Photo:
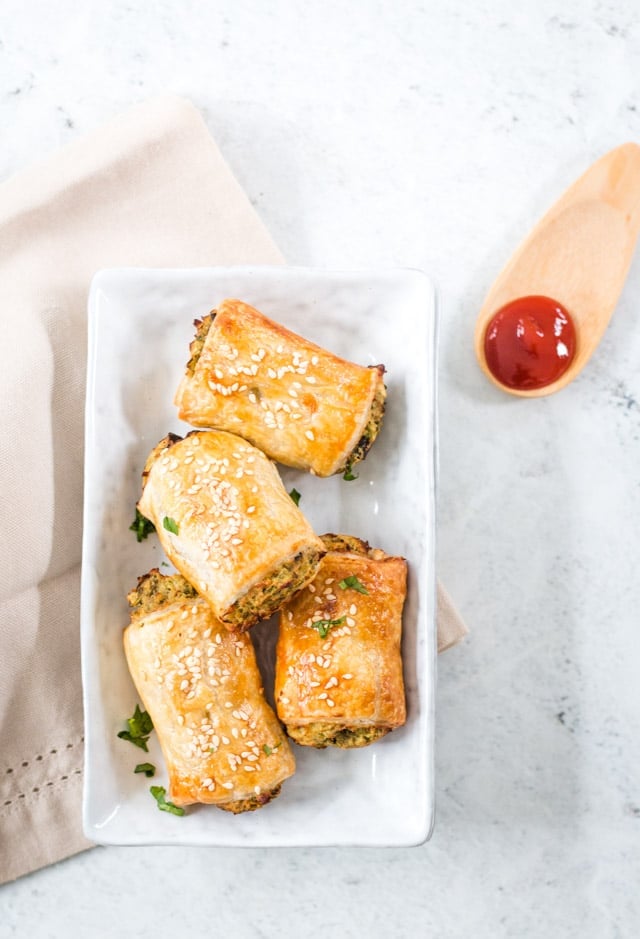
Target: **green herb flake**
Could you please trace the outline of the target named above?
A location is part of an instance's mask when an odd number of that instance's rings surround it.
[[[136,532],[136,538],[139,543],[146,539],[150,533],[155,531],[155,526],[151,521],[141,514],[137,506],[135,517],[132,523],[129,527],[129,530]]]
[[[277,750],[281,745],[281,741],[271,747],[265,743],[262,748],[265,754],[269,756]]]
[[[355,575],[350,575],[339,582],[339,587],[342,589],[353,589],[362,594],[368,595],[368,591]]]
[[[134,768],[134,773],[143,773],[149,778],[154,777],[156,769],[154,765],[150,763],[140,763]]]
[[[343,476],[343,480],[348,481],[352,481],[358,479],[358,475],[353,474],[351,464],[348,464],[344,472]]]
[[[289,493],[290,496],[294,503],[298,506],[300,501],[301,495],[294,487]]]
[[[149,714],[145,711],[141,711],[137,703],[135,709],[133,716],[127,719],[128,730],[121,731],[117,734],[118,738],[126,740],[148,753],[147,742],[150,734],[153,729],[153,723]]]
[[[179,527],[175,520],[170,517],[166,516],[163,519],[163,525],[164,529],[174,534],[179,534]]]
[[[157,803],[158,809],[174,815],[181,816],[185,814],[184,808],[177,806],[171,802],[166,800],[166,791],[164,787],[160,786],[151,786],[150,791]]]
[[[320,638],[325,639],[331,627],[342,625],[346,620],[346,615],[337,619],[324,619],[318,620],[312,623],[312,627],[317,629],[319,634]]]

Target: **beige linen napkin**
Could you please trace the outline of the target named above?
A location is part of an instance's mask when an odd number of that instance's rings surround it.
[[[202,266],[241,263],[284,263],[281,255],[224,162],[197,111],[187,101],[166,96],[135,107],[100,130],[0,185],[0,291],[4,340],[0,348],[0,378],[3,442],[0,452],[0,486],[3,496],[0,616],[0,883],[90,847],[81,832],[81,792],[83,768],[83,728],[79,652],[79,592],[82,518],[83,430],[87,291],[95,269],[112,266]],[[440,649],[457,642],[467,631],[445,598],[438,601]]]

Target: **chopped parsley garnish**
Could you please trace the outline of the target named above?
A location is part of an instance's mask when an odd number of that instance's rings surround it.
[[[150,791],[157,803],[158,809],[178,816],[183,816],[185,812],[184,808],[177,806],[171,802],[166,800],[166,791],[164,787],[160,786],[151,786]]]
[[[351,464],[348,464],[344,472],[343,476],[343,480],[350,481],[358,479],[358,475],[353,474]]]
[[[266,744],[264,744],[262,748],[264,753],[268,756],[275,752],[281,745],[281,741],[272,747]]]
[[[179,534],[179,527],[175,520],[170,517],[166,516],[163,519],[163,527],[168,531],[174,534]]]
[[[129,527],[130,530],[135,532],[137,541],[141,542],[147,538],[150,533],[155,531],[155,526],[151,521],[141,514],[137,506],[135,517],[132,523]]]
[[[339,582],[339,587],[342,589],[353,589],[362,594],[368,595],[368,591],[355,575],[350,575]]]
[[[150,763],[140,763],[134,768],[134,773],[144,773],[149,779],[155,775],[155,766]]]
[[[289,493],[290,496],[293,502],[298,506],[300,501],[301,495],[294,487]]]
[[[141,711],[137,703],[135,709],[133,716],[127,719],[128,730],[119,732],[117,736],[121,739],[127,740],[136,746],[148,752],[147,742],[150,734],[153,729],[153,723],[149,714],[145,711]]]
[[[312,627],[318,629],[319,636],[323,639],[325,638],[332,627],[342,625],[346,620],[346,616],[336,619],[324,619],[318,620],[312,623]]]

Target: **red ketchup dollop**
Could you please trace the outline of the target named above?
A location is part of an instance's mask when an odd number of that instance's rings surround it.
[[[498,382],[507,387],[524,391],[542,388],[554,382],[562,376],[573,360],[576,348],[576,333],[570,314],[560,303],[546,296],[527,296],[511,301],[496,312],[490,321],[485,333],[484,344],[485,359],[490,372]]]

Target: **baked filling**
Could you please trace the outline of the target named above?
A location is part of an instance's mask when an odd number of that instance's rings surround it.
[[[311,746],[317,748],[325,748],[330,745],[345,749],[363,747],[373,743],[391,731],[390,727],[371,726],[353,727],[333,723],[315,722],[306,725],[286,727],[288,735],[298,743],[304,746]]]
[[[344,465],[338,472],[343,472],[363,460],[380,432],[381,426],[385,411],[387,391],[384,381],[380,380],[376,389],[369,413],[368,420],[362,435],[356,446],[347,459]]]
[[[234,626],[239,631],[244,631],[259,621],[270,617],[297,591],[307,584],[314,577],[323,553],[313,548],[307,548],[300,552],[290,561],[284,563],[266,578],[251,588],[231,606],[228,612],[224,615],[223,622]]]

